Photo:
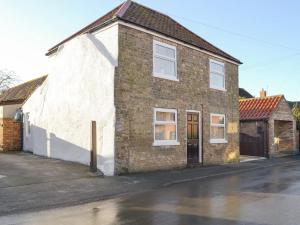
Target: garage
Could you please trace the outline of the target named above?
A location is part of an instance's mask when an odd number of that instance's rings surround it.
[[[266,92],[262,91],[259,98],[240,99],[240,154],[243,155],[269,157],[281,156],[289,154],[296,154],[298,151],[296,145],[296,121],[288,104],[283,95],[271,96],[266,96]]]

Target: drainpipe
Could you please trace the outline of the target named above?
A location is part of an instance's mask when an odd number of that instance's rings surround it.
[[[266,140],[265,144],[266,142],[266,150],[265,154],[266,158],[269,158],[269,125],[268,120],[265,120],[265,123],[266,135],[265,135],[267,140]]]
[[[204,128],[203,123],[203,104],[201,104],[201,163],[203,167],[204,163],[204,158],[203,154],[204,156],[203,145],[204,147],[203,142],[203,130],[204,132],[203,126]]]

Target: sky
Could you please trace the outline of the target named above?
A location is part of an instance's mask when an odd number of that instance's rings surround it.
[[[137,2],[169,15],[186,27],[213,44],[244,62],[239,68],[239,85],[247,90],[252,94],[257,96],[261,88],[267,89],[268,95],[284,94],[288,100],[300,101],[300,1],[294,0],[254,0],[248,1],[230,0],[135,0]],[[48,70],[46,53],[49,48],[96,19],[123,1],[117,0],[0,0],[0,70],[10,70],[15,71],[21,82],[46,74]]]

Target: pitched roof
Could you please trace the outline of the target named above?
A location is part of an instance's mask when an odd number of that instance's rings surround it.
[[[0,105],[20,104],[24,102],[33,92],[34,90],[42,84],[47,77],[47,74],[46,76],[40,77],[29,81],[11,88],[10,88],[0,95]]]
[[[136,25],[141,27],[164,35],[194,46],[198,48],[225,58],[233,61],[237,63],[241,63],[239,60],[221,50],[189,30],[174,20],[170,17],[161,13],[132,1],[128,0],[115,8],[106,14],[95,21],[53,47],[49,49],[46,55],[50,55],[56,51],[59,46],[77,36],[84,33],[88,33],[94,31],[99,28],[107,25],[117,20],[119,20]]]
[[[267,119],[271,117],[273,112],[276,110],[280,102],[283,97],[283,95],[279,95],[277,96],[271,96],[263,98],[259,98],[243,99],[240,100],[240,120],[260,120]]]
[[[239,88],[239,97],[246,98],[254,98],[254,96],[253,96],[247,91],[243,88]]]

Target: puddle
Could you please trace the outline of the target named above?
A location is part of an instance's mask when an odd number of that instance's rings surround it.
[[[1,175],[0,174],[0,179],[3,178],[5,178],[7,176]]]

